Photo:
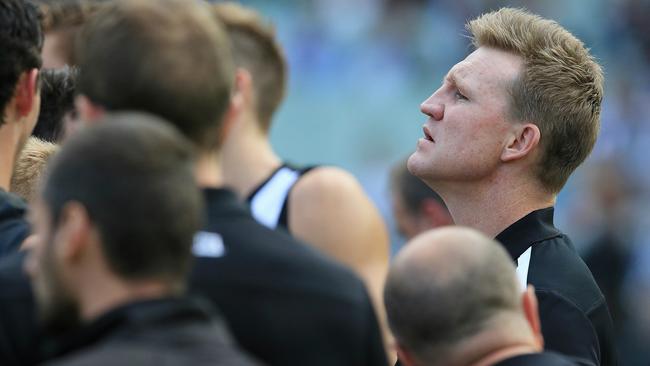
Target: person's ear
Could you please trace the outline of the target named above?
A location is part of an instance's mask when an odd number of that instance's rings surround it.
[[[453,224],[453,221],[447,209],[434,199],[428,198],[423,200],[420,208],[422,213],[427,219],[429,227],[434,228],[442,226],[449,225]]]
[[[529,324],[536,342],[539,349],[542,350],[544,346],[544,341],[541,329],[541,324],[539,316],[537,299],[535,294],[535,290],[532,285],[528,285],[528,286],[522,295],[522,303],[524,312],[526,319]]]
[[[508,162],[524,158],[530,154],[540,143],[541,133],[538,126],[532,123],[524,123],[522,124],[516,124],[508,138],[506,145],[501,155],[501,161]]]
[[[38,80],[39,70],[34,68],[22,74],[19,78],[14,95],[16,102],[16,106],[19,117],[26,117],[31,113],[37,102],[38,90]]]
[[[104,108],[92,102],[86,95],[80,94],[75,99],[75,108],[78,114],[79,119],[85,124],[89,125],[95,123],[104,116],[106,112]]]
[[[93,229],[92,223],[87,211],[84,206],[76,202],[71,202],[64,205],[61,211],[55,239],[57,243],[59,254],[66,263],[72,263],[83,256],[89,244]]]
[[[418,366],[415,359],[411,353],[399,344],[396,344],[395,348],[396,348],[398,359],[402,365],[407,366]]]
[[[233,94],[229,102],[228,108],[223,118],[222,125],[219,135],[220,137],[220,145],[223,145],[224,141],[226,140],[237,123],[242,120],[241,115],[252,105],[252,78],[250,74],[247,70],[238,67],[235,74],[235,81],[233,90]]]

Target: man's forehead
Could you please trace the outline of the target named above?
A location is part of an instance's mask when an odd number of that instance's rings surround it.
[[[451,68],[447,75],[451,80],[460,81],[466,80],[472,78],[480,78],[486,81],[492,80],[496,81],[513,80],[519,72],[523,62],[520,56],[508,52],[486,47],[480,47],[469,55],[463,60],[459,62]]]

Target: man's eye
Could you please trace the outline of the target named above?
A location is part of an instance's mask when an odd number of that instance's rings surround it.
[[[460,91],[456,91],[455,94],[456,99],[461,100],[468,100],[468,98],[463,95]]]

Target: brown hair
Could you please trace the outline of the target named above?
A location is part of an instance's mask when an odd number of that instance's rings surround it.
[[[200,2],[176,0],[124,0],[107,3],[83,27],[77,41],[76,48],[80,70],[77,82],[78,92],[109,111],[132,110],[151,113],[170,121],[202,149],[216,149],[219,142],[218,132],[229,104],[234,76],[229,44],[225,33]]]
[[[469,22],[466,26],[471,35],[475,47],[492,47],[517,54],[524,59],[524,68],[511,88],[511,113],[514,118],[535,123],[540,128],[542,152],[536,175],[546,189],[554,193],[559,192],[572,172],[587,158],[595,143],[599,129],[604,77],[601,68],[584,44],[556,22],[545,19],[521,9],[503,8],[497,11],[485,14]]]
[[[72,65],[74,57],[74,38],[80,28],[100,7],[101,3],[89,0],[67,0],[67,1],[44,3],[39,6],[43,15],[42,24],[44,34],[48,34],[57,33],[61,38],[59,45],[60,53],[67,64]]]
[[[50,158],[58,151],[59,146],[55,144],[41,140],[35,137],[30,137],[20,154],[14,169],[11,181],[10,190],[30,203],[35,198],[40,179]]]
[[[249,71],[252,75],[254,90],[254,100],[257,116],[263,131],[268,132],[273,115],[282,101],[286,91],[287,65],[283,50],[276,40],[274,28],[262,19],[260,15],[253,10],[234,3],[226,2],[211,5],[213,15],[224,24],[230,38],[235,65]]]

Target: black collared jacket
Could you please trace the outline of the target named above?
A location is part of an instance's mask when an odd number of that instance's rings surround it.
[[[123,366],[198,365],[251,366],[262,365],[245,354],[233,344],[223,322],[208,305],[195,299],[183,298],[168,298],[131,303],[112,310],[74,332],[45,345],[50,353],[47,358],[51,360],[45,365],[70,366],[79,366],[86,365],[101,366],[116,365]]]
[[[533,285],[538,299],[542,331],[545,341],[545,348],[581,360],[582,364],[613,366],[617,365],[612,322],[605,299],[588,268],[579,256],[569,238],[555,227],[553,223],[554,208],[550,207],[532,212],[513,224],[498,235],[496,239],[503,244],[516,263],[520,280]]]
[[[17,251],[22,243],[29,234],[29,226],[25,218],[25,214],[27,210],[27,206],[23,200],[12,194],[0,189],[0,258]]]

